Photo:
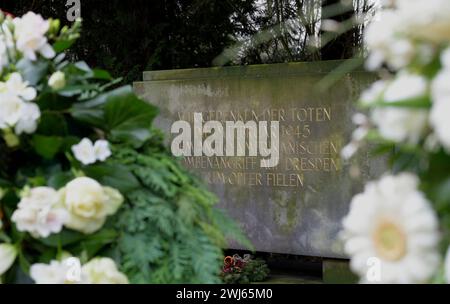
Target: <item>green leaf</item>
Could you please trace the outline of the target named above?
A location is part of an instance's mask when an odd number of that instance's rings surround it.
[[[430,108],[432,103],[430,98],[428,95],[424,96],[423,96],[406,99],[395,101],[388,101],[380,100],[375,103],[368,106],[381,107],[398,107],[411,108],[424,109],[428,109]]]
[[[24,79],[24,80],[28,81],[31,86],[36,86],[42,78],[46,76],[49,66],[49,62],[41,60],[31,61],[27,59],[23,58],[17,63],[16,67],[19,71]]]
[[[151,137],[151,125],[158,112],[157,108],[138,98],[133,92],[130,86],[126,86],[103,94],[92,100],[74,105],[70,112],[75,119],[90,124],[103,130],[110,135],[110,140],[112,141],[130,144],[137,148]]]
[[[42,135],[53,136],[66,136],[68,129],[67,123],[63,115],[58,113],[48,112],[44,112],[42,113],[37,133]]]
[[[44,239],[39,239],[42,243],[48,246],[52,247],[56,247],[62,246],[62,247],[79,242],[85,238],[86,236],[83,234],[75,231],[64,229],[58,234],[54,234]]]
[[[105,70],[97,69],[93,69],[91,78],[102,80],[111,80],[113,79],[109,72]]]
[[[59,172],[57,173],[52,175],[48,180],[47,185],[55,189],[59,189],[62,188],[74,178],[73,174],[70,172]]]
[[[59,40],[53,44],[53,48],[56,53],[60,53],[68,49],[74,44],[75,40]]]
[[[99,89],[97,84],[81,84],[83,85],[78,85],[66,86],[63,88],[57,91],[58,94],[65,97],[72,97],[77,95],[81,95],[82,93],[91,90]]]
[[[136,177],[131,173],[128,167],[122,165],[102,164],[85,167],[83,170],[86,175],[96,180],[103,185],[111,187],[118,190],[124,194],[141,186]]]
[[[105,246],[113,242],[117,238],[118,234],[115,230],[109,229],[103,229],[96,233],[88,236],[76,247],[80,247],[77,251],[85,251],[89,258],[95,257],[95,254]]]
[[[151,137],[151,127],[153,120],[157,114],[157,109],[133,95],[132,97],[131,95],[126,99],[116,100],[112,101],[105,106],[105,121],[110,131],[112,137],[111,140],[129,143],[136,147],[140,146]]]
[[[36,101],[36,103],[40,105],[39,106],[42,112],[45,112],[46,110],[57,111],[64,111],[68,109],[72,106],[72,100],[68,98],[66,98],[57,94],[53,91],[49,92],[50,91],[47,91],[40,94],[39,95]]]
[[[32,144],[35,150],[38,154],[44,158],[48,159],[52,159],[59,151],[63,143],[63,139],[62,137],[52,136],[46,136],[35,134],[32,139]]]

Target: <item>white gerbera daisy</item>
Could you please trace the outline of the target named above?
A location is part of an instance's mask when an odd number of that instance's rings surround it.
[[[367,184],[364,192],[355,196],[352,201],[350,211],[343,223],[344,228],[343,235],[345,242],[345,251],[351,258],[350,268],[360,276],[362,282],[375,283],[415,283],[426,282],[434,273],[439,264],[440,257],[436,247],[439,241],[438,222],[434,212],[424,195],[417,189],[418,183],[417,177],[408,173],[404,173],[397,176],[386,176],[377,181]],[[380,262],[374,266],[379,267],[379,276],[374,280],[369,276],[374,259]]]

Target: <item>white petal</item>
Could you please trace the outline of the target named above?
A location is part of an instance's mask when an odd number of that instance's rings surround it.
[[[52,47],[48,44],[45,44],[40,50],[40,52],[44,58],[50,59],[53,58],[56,54]]]

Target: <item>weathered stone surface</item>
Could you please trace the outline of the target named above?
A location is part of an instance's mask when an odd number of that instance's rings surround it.
[[[221,200],[220,206],[226,209],[242,226],[259,251],[340,258],[345,256],[338,238],[342,218],[347,212],[350,199],[354,193],[361,190],[362,182],[374,175],[375,166],[370,164],[365,156],[358,159],[361,175],[356,180],[349,177],[349,165],[340,160],[339,151],[347,143],[354,128],[351,122],[355,100],[361,90],[374,77],[364,72],[358,71],[339,76],[333,70],[343,62],[299,63],[221,68],[144,72],[144,82],[135,83],[135,91],[146,100],[160,107],[161,113],[156,124],[169,134],[172,123],[180,119],[191,121],[193,112],[202,112],[204,120],[280,121],[280,162],[276,168],[259,168],[259,157],[186,157],[182,160],[188,168],[202,177],[209,187]],[[319,90],[318,85],[325,76],[336,75],[340,79],[326,90]]]

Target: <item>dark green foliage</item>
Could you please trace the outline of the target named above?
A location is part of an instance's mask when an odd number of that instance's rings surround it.
[[[206,191],[197,180],[186,173],[164,148],[159,139],[155,138],[152,142],[138,151],[127,147],[119,148],[113,153],[114,157],[108,162],[119,163],[129,168],[141,185],[138,189],[125,193],[129,202],[115,224],[116,229],[122,232],[118,242],[119,256],[130,279],[136,283],[150,282],[157,283],[180,283],[184,282],[199,283],[217,283],[222,259],[221,246],[226,246],[226,238],[222,231],[227,232],[232,237],[246,241],[235,225],[214,208],[217,199]]]
[[[356,10],[359,14],[366,14],[372,7],[369,0],[358,0],[348,7],[340,7],[340,1],[269,0],[265,1],[247,0],[134,0],[130,1],[116,0],[105,0],[85,1],[81,0],[81,15],[83,19],[83,34],[80,39],[69,51],[73,59],[82,59],[94,66],[100,66],[111,71],[114,77],[123,76],[124,83],[141,80],[142,71],[151,70],[203,67],[208,67],[214,64],[254,64],[293,61],[312,61],[321,59],[337,59],[353,57],[354,49],[362,45],[363,24],[351,29],[343,35],[333,36],[323,41],[324,49],[310,48],[310,42],[315,39],[320,40],[322,34],[319,30],[320,17],[334,19],[340,22],[350,20]],[[66,23],[66,1],[54,0],[1,0],[0,7],[16,15],[32,10],[46,17],[59,18]],[[67,42],[57,47],[68,47]]]
[[[93,66],[100,66],[111,71],[114,76],[124,76],[124,83],[140,80],[142,71],[149,70],[210,66],[214,58],[220,54],[224,48],[233,43],[231,36],[241,32],[240,24],[232,22],[231,16],[235,14],[244,19],[246,14],[254,10],[254,1],[230,0],[223,1],[207,0],[178,0],[174,1],[160,0],[134,0],[130,1],[116,0],[81,0],[81,15],[83,19],[83,34],[80,39],[73,47],[70,52],[75,59],[81,58]],[[46,17],[60,18],[65,23],[67,10],[66,1],[54,0],[1,0],[0,7],[16,15],[21,15],[27,11],[32,10]]]

